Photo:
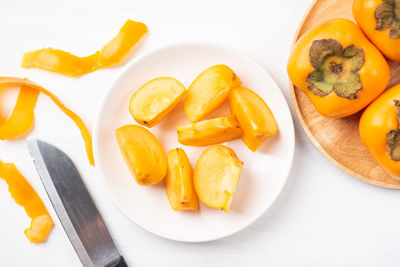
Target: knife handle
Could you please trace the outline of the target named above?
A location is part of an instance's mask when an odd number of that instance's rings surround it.
[[[103,267],[128,267],[128,266],[125,261],[123,257],[121,255],[119,258],[108,264]]]

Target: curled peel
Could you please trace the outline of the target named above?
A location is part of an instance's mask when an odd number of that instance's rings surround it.
[[[69,117],[73,120],[80,130],[84,141],[87,154],[90,164],[94,166],[94,161],[91,136],[82,119],[72,111],[63,105],[57,97],[39,85],[27,79],[12,77],[0,77],[0,86],[5,85],[21,85],[21,90],[16,105],[12,114],[9,119],[2,123],[0,123],[0,138],[2,140],[16,137],[26,133],[31,128],[34,119],[33,112],[36,103],[37,95],[40,92],[46,95]]]
[[[95,71],[99,69],[113,66],[119,64],[130,53],[132,49],[148,32],[147,26],[143,23],[127,20],[117,35],[110,42],[103,46],[100,50],[89,56],[85,57],[79,57],[64,51],[52,48],[45,48],[25,53],[22,60],[21,67],[26,68],[32,67],[39,68],[69,76],[76,77]]]
[[[29,131],[32,127],[34,120],[34,115],[33,110],[34,110],[39,92],[38,90],[22,85],[17,99],[16,104],[11,115],[7,120],[0,122],[0,140],[4,140],[17,137],[24,134]]]
[[[28,216],[32,219],[31,226],[25,230],[25,234],[31,243],[43,242],[47,237],[54,224],[44,204],[32,187],[12,163],[4,163],[0,160],[0,178],[4,179],[8,185],[9,191],[16,203],[24,208]]]

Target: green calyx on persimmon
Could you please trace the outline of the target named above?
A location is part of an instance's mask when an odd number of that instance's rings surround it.
[[[375,19],[377,24],[375,30],[382,31],[389,27],[390,27],[389,34],[390,39],[396,39],[400,38],[400,0],[383,0],[383,3],[376,8],[375,13]]]
[[[337,41],[333,39],[323,39],[314,41],[309,52],[310,62],[314,69],[307,77],[306,82],[309,83],[308,89],[315,95],[322,96],[327,95],[334,91],[338,96],[350,99],[354,99],[358,98],[357,93],[362,90],[362,84],[358,72],[365,62],[363,50],[351,45],[343,49],[341,44]]]

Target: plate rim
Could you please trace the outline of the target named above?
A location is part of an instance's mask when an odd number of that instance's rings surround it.
[[[392,185],[377,181],[364,176],[359,174],[345,166],[341,164],[334,158],[330,155],[325,150],[314,136],[305,122],[301,113],[297,99],[297,95],[296,90],[294,85],[290,79],[288,79],[289,83],[290,94],[293,106],[297,117],[302,127],[309,139],[312,143],[319,151],[326,158],[337,167],[346,173],[361,181],[365,182],[372,185],[392,189],[400,189],[400,185]],[[304,14],[299,23],[293,38],[292,40],[290,52],[292,52],[297,41],[301,36],[299,36],[300,32],[303,28],[304,24],[310,13],[315,7],[320,0],[314,0],[307,9]],[[302,90],[296,89],[300,91]]]
[[[257,61],[242,53],[230,47],[228,48],[218,43],[208,42],[177,42],[149,50],[136,57],[122,68],[117,75],[108,86],[106,92],[102,98],[100,105],[98,109],[94,126],[93,139],[93,151],[97,176],[101,177],[102,183],[106,190],[107,194],[111,199],[113,203],[119,210],[122,214],[140,228],[153,235],[177,242],[194,243],[198,243],[209,242],[221,239],[230,236],[243,230],[259,219],[266,211],[272,207],[281,194],[286,184],[293,166],[294,157],[296,142],[293,116],[289,107],[288,101],[280,88],[276,82],[266,69],[260,65]],[[211,238],[196,239],[196,240],[176,238],[162,234],[153,232],[131,218],[120,204],[116,200],[106,182],[106,178],[101,169],[98,151],[99,133],[99,129],[101,122],[101,116],[108,98],[114,90],[114,88],[119,81],[123,78],[136,63],[153,54],[181,46],[205,46],[225,50],[249,61],[262,70],[275,84],[286,105],[286,107],[290,116],[290,123],[291,129],[290,134],[292,137],[288,153],[289,159],[286,170],[282,177],[285,177],[283,182],[276,192],[270,204],[265,206],[246,223],[237,229],[223,234],[216,235]]]

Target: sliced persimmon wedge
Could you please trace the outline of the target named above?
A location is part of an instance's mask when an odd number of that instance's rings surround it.
[[[240,175],[243,164],[238,158],[233,150],[223,145],[214,145],[205,150],[200,157],[196,165],[194,173],[194,187],[201,201],[205,204],[211,207],[223,210],[228,213],[232,200]]]
[[[176,148],[169,151],[167,155],[168,163],[168,172],[165,181],[166,188],[166,192],[171,208],[176,211],[181,210],[198,210],[198,198],[193,185],[193,170],[190,162],[184,150],[180,148]]]
[[[267,138],[277,133],[278,127],[272,112],[262,98],[257,94],[251,90],[243,87],[231,89],[232,90],[229,96],[229,104],[232,112],[238,121],[243,131],[242,139],[248,148],[253,152],[257,150]]]
[[[195,123],[178,126],[176,128],[178,136],[178,140],[181,144],[191,146],[206,146],[225,142],[241,137],[242,131],[234,115],[228,115],[208,120],[200,121]]]
[[[128,167],[132,175],[138,184],[143,185],[148,185],[160,182],[167,175],[167,158],[164,150],[162,146],[155,136],[149,131],[143,127],[136,125],[126,125],[116,129],[116,136],[121,152]]]
[[[184,110],[188,118],[192,122],[196,122],[205,118],[221,105],[227,98],[232,88],[240,86],[241,82],[237,75],[227,65],[215,65],[202,72],[192,83],[188,89],[187,95],[184,104]]]
[[[129,110],[133,118],[140,124],[148,127],[152,127],[159,123],[163,119],[179,104],[185,95],[186,91],[185,87],[176,79],[169,77],[161,77],[152,80],[140,87],[132,96],[129,105]]]

